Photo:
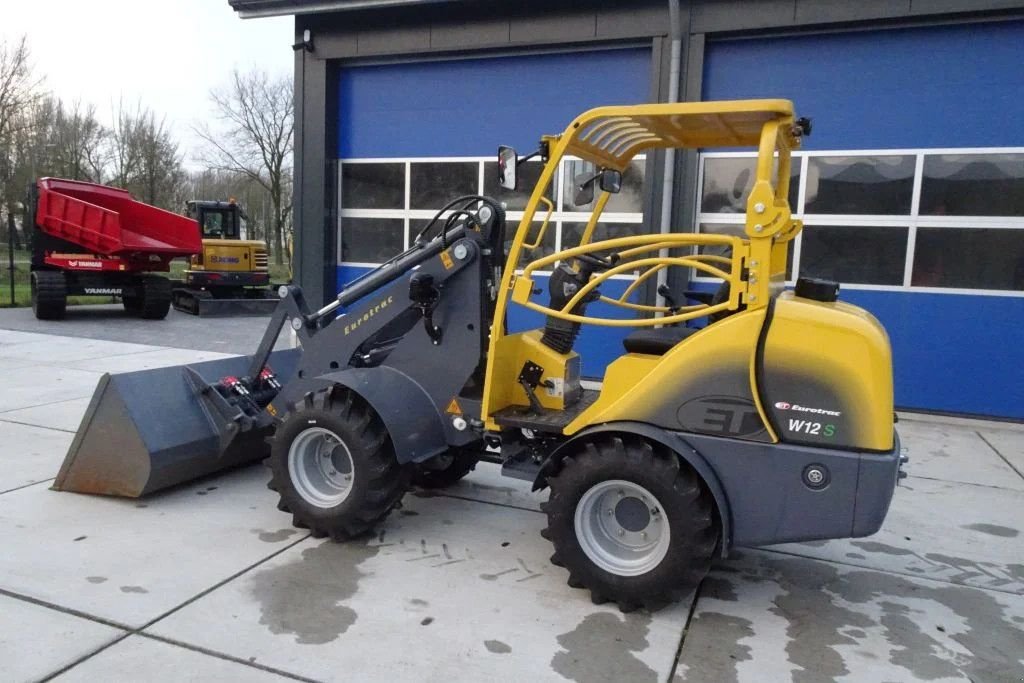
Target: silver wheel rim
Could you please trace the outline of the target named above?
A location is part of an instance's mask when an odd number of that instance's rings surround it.
[[[584,493],[576,507],[575,516],[575,532],[581,548],[590,560],[604,570],[619,576],[635,576],[644,574],[656,568],[667,554],[670,542],[670,530],[659,500],[641,485],[623,480],[609,480],[596,484]]]
[[[300,432],[291,443],[288,453],[288,466],[290,478],[295,489],[306,502],[319,508],[332,508],[346,500],[352,490],[354,470],[354,464],[350,451],[342,440],[332,431],[319,427],[311,427]]]

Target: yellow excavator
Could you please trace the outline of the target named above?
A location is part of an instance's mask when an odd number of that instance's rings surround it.
[[[175,309],[198,316],[231,315],[268,315],[274,310],[277,300],[269,288],[270,282],[268,253],[265,242],[246,239],[246,214],[233,198],[227,201],[194,200],[187,202],[187,215],[197,221],[202,239],[202,252],[191,257],[189,269],[185,271],[183,286],[173,289],[172,302]]]

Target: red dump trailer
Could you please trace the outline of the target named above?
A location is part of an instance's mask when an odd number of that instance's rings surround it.
[[[126,190],[91,183],[53,178],[41,178],[30,187],[28,224],[33,225],[32,238],[31,288],[33,309],[38,319],[61,319],[65,314],[67,295],[119,295],[128,313],[149,319],[162,319],[168,314],[171,298],[171,281],[155,272],[168,272],[171,259],[201,253],[201,239],[195,220],[136,201]]]

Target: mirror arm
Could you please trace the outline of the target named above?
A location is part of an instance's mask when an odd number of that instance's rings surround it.
[[[547,142],[541,142],[539,148],[527,155],[519,158],[517,162],[517,167],[527,161],[539,157],[545,162],[549,159],[549,146]]]

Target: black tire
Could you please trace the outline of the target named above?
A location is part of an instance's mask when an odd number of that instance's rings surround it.
[[[166,278],[154,275],[140,277],[139,286],[141,293],[137,314],[140,318],[157,320],[166,318],[171,304],[171,282]],[[126,303],[126,310],[129,310]]]
[[[139,316],[142,308],[142,298],[138,295],[133,295],[127,294],[122,296],[122,303],[125,311],[130,315]]]
[[[30,277],[32,306],[35,317],[40,320],[59,320],[65,317],[67,301],[65,273],[58,271],[39,270],[32,272]]]
[[[328,536],[337,541],[345,540],[368,532],[397,506],[410,484],[411,467],[400,465],[396,460],[392,442],[380,418],[361,398],[346,389],[337,388],[308,395],[305,400],[290,411],[276,431],[267,464],[271,471],[271,479],[267,487],[280,495],[278,509],[292,514],[295,527],[308,528],[316,538]],[[290,474],[289,461],[292,445],[303,434],[316,429],[329,431],[343,444],[351,458],[351,485],[346,498],[337,504],[329,507],[314,504],[303,496]]]
[[[416,465],[412,477],[413,485],[425,489],[441,489],[453,485],[474,470],[479,460],[478,455],[481,445],[475,448],[471,447],[450,448],[447,452]]]
[[[549,525],[541,534],[553,543],[555,551],[551,558],[552,563],[569,570],[569,586],[589,589],[595,605],[614,600],[624,613],[640,607],[655,611],[694,592],[707,573],[718,542],[719,532],[712,499],[699,477],[672,452],[636,437],[606,436],[585,444],[564,459],[557,475],[549,478],[550,496],[543,508],[547,515]],[[582,547],[576,531],[577,508],[586,494],[603,486],[617,487],[612,480],[638,485],[654,496],[655,502],[645,505],[637,498],[618,498],[619,502],[636,500],[650,521],[644,529],[658,530],[667,521],[669,534],[664,556],[651,567],[633,575],[612,572],[596,563]],[[609,508],[607,513],[617,521],[621,504]]]

